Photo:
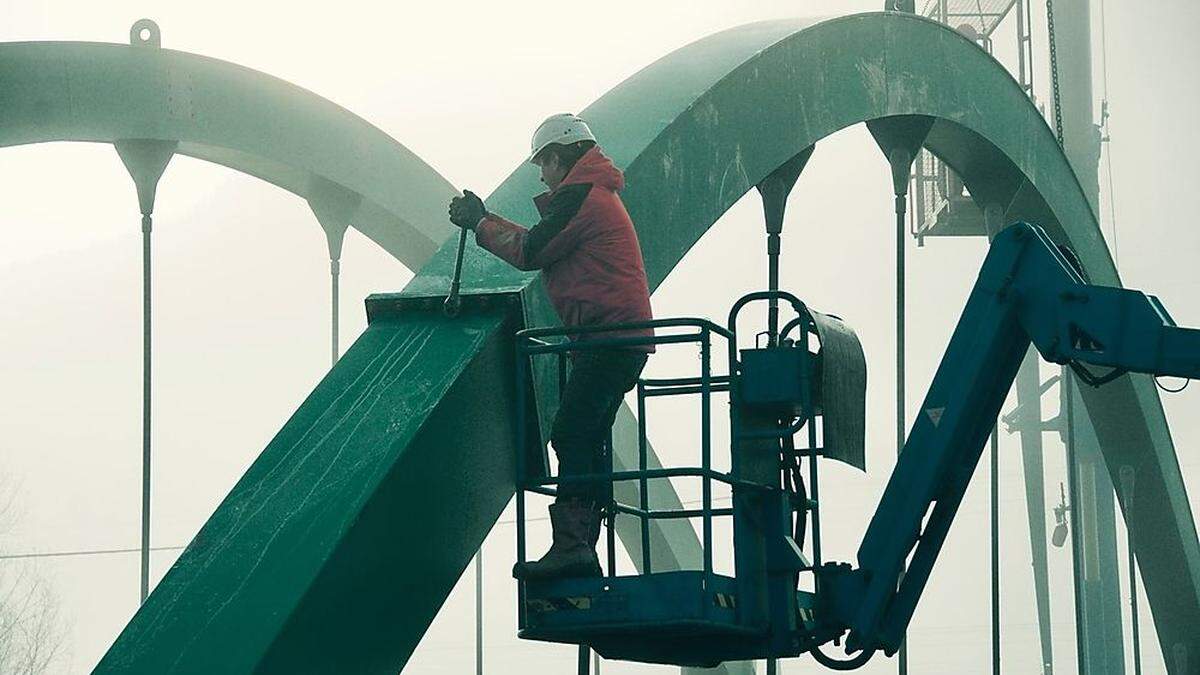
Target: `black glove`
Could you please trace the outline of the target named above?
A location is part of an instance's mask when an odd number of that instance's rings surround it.
[[[452,199],[449,206],[449,217],[452,223],[459,227],[473,230],[478,223],[487,213],[484,203],[477,195],[468,190],[464,190],[463,196],[457,196]]]

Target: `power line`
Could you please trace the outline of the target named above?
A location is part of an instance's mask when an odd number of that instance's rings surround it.
[[[0,561],[9,560],[90,556],[135,553],[141,552],[142,547],[132,548],[100,549],[90,549],[42,552],[36,552],[0,555]],[[166,546],[152,547],[148,550],[152,552],[165,551],[175,551],[184,549],[187,545],[177,545],[175,546]],[[526,518],[526,522],[541,522],[550,520],[547,515],[542,517]],[[496,521],[496,525],[508,525],[515,524],[515,519]],[[699,504],[702,500],[681,501],[681,505],[692,505]],[[716,503],[730,500],[728,498],[716,498],[711,501]]]
[[[1113,170],[1111,132],[1109,125],[1109,97],[1107,55],[1106,2],[1102,0],[1100,6],[1101,40],[1102,70],[1102,94],[1101,115],[1102,141],[1107,147],[1104,157],[1106,167],[1109,211],[1112,231],[1112,252],[1115,266],[1119,266],[1119,253],[1117,235],[1117,217]]]
[[[133,548],[109,549],[96,549],[27,553],[0,555],[0,560],[7,560],[88,556],[114,554],[137,553],[143,551],[141,547]],[[149,548],[149,551],[160,551],[183,550],[186,546],[162,546]]]

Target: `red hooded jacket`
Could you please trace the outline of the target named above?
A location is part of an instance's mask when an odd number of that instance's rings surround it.
[[[542,220],[530,230],[489,212],[476,226],[476,240],[479,245],[521,270],[541,269],[547,293],[564,326],[570,327],[650,321],[652,317],[647,280],[638,239],[631,220],[617,193],[624,187],[624,176],[596,146],[579,159],[556,189],[533,198]],[[577,339],[601,339],[605,337],[652,336],[653,330],[646,330],[579,335]],[[632,347],[641,351],[654,352],[653,345]]]

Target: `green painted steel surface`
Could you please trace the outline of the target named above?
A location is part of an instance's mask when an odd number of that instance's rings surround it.
[[[376,319],[271,442],[166,575],[98,667],[98,672],[395,672],[445,598],[427,589],[451,587],[479,545],[474,533],[487,532],[512,494],[511,397],[501,395],[512,386],[511,330],[498,311],[446,321],[439,316]],[[463,480],[487,475],[493,480]]]
[[[397,371],[391,386],[433,406],[419,415],[388,415],[382,408],[407,400],[399,393],[364,415],[348,414],[346,427],[321,427],[326,401],[356,377],[370,377],[375,324],[289,423],[220,508],[110,651],[104,664],[171,664],[192,671],[191,655],[225,671],[266,670],[309,654],[321,664],[345,657],[343,669],[396,670],[405,660],[512,490],[492,453],[506,456],[502,410],[507,410],[497,316],[449,321],[427,318],[430,340],[412,354],[412,377]],[[1090,208],[1052,135],[1017,84],[985,52],[952,31],[912,16],[867,14],[810,25],[802,21],[758,24],[727,31],[685,47],[636,74],[583,112],[602,143],[627,174],[626,203],[639,229],[651,283],[655,287],[722,213],[779,164],[822,138],[855,123],[901,115],[934,117],[927,145],[957,170],[978,200],[1006,205],[1008,217],[1034,220],[1078,251],[1094,282],[1116,284],[1116,276]],[[1148,378],[1125,378],[1085,397],[1111,472],[1128,462],[1138,471],[1138,502],[1125,510],[1137,537],[1143,576],[1164,650],[1199,653],[1193,628],[1200,619],[1200,550],[1161,408]],[[523,288],[533,303],[532,275],[516,272],[472,247],[465,262],[464,293]],[[533,167],[522,165],[488,200],[491,209],[529,223],[534,217],[528,198],[539,190]],[[454,254],[444,245],[404,291],[411,296],[444,294]],[[454,436],[468,430],[436,426],[453,418],[501,429],[482,440]],[[336,489],[354,490],[355,499],[310,501],[304,495]],[[456,523],[455,537],[428,537],[418,519],[439,527]],[[363,463],[351,486],[343,465],[358,456],[377,458]],[[420,601],[396,610],[406,591],[420,584]],[[439,501],[427,486],[441,482],[456,486]],[[205,541],[220,541],[229,556],[206,554]],[[303,453],[290,452],[296,434],[312,440]],[[263,481],[271,469],[299,480]],[[404,336],[417,329],[399,320],[391,329]],[[385,495],[386,509],[371,510],[376,495]],[[382,544],[400,533],[406,537],[391,547]],[[386,558],[387,565],[354,565]],[[430,552],[434,539],[446,550]],[[548,324],[544,312],[531,318]]]

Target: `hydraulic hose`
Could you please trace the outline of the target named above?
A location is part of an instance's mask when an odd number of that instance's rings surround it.
[[[835,659],[823,653],[819,647],[813,647],[809,652],[816,661],[821,665],[832,670],[841,671],[848,671],[860,668],[866,664],[875,653],[876,649],[864,650],[860,652],[855,656],[846,660]]]

